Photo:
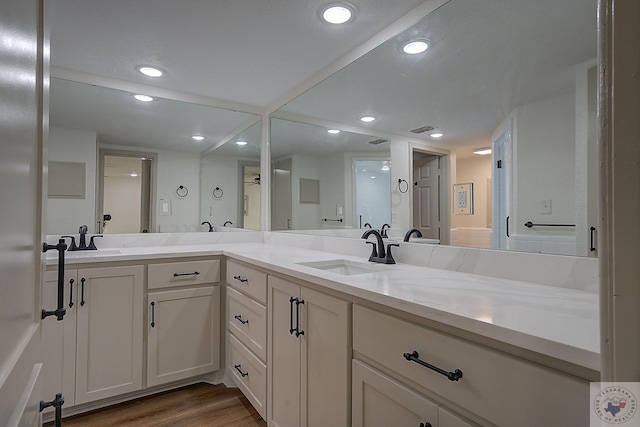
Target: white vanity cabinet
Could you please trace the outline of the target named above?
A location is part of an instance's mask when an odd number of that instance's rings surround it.
[[[430,422],[433,427],[454,427],[475,425],[454,411],[460,412],[480,425],[515,426],[580,427],[589,424],[589,382],[584,380],[446,333],[359,305],[353,305],[353,332],[354,368],[354,398],[353,413],[354,427],[379,425],[374,418],[364,417],[369,411],[381,411],[382,405],[393,406],[401,413],[411,412],[416,417],[435,416],[414,410],[421,398],[438,407],[437,416],[432,420],[421,418],[419,422]],[[404,356],[412,354],[421,361],[442,369],[445,373],[460,370],[463,376],[457,381],[450,381],[446,376]],[[393,387],[398,392],[389,392]]]
[[[251,403],[263,419],[267,418],[267,296],[267,273],[228,259],[227,266],[227,316],[226,326],[228,331],[227,342],[227,369],[236,384]]]
[[[220,260],[198,260],[148,264],[147,325],[147,386],[154,386],[215,371],[220,368],[220,266]]]
[[[47,318],[43,324],[43,339],[50,351],[46,351],[46,374],[45,387],[63,393],[67,407],[142,389],[143,351],[143,304],[144,266],[123,266],[69,270],[65,272],[65,304],[66,314],[63,321],[58,322],[53,318]],[[55,307],[57,271],[47,271],[44,283],[43,300],[46,306]]]
[[[268,309],[269,367],[268,378],[269,426],[280,427],[305,427],[346,426],[350,424],[351,412],[350,405],[351,351],[349,335],[350,329],[350,311],[351,303],[280,278],[269,275],[268,280]]]

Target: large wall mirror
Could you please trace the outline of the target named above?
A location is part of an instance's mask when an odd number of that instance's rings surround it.
[[[342,236],[346,227],[357,231],[360,227],[349,207],[351,195],[333,196],[330,189],[337,187],[329,178],[337,176],[353,176],[353,163],[331,161],[317,146],[331,143],[327,134],[321,139],[311,139],[312,131],[299,132],[301,124],[362,134],[364,140],[386,139],[391,171],[389,200],[378,197],[380,208],[389,211],[393,230],[402,234],[411,227],[433,232],[436,227],[442,244],[582,256],[596,256],[597,234],[597,152],[596,145],[597,41],[596,2],[591,0],[544,1],[508,0],[450,0],[412,27],[375,48],[273,113],[271,140],[275,191],[278,171],[287,168],[286,157],[295,162],[296,150],[291,150],[284,132],[290,132],[298,143],[316,146],[317,153],[306,153],[304,163],[327,172],[326,182],[308,166],[292,181],[290,224],[272,212],[272,229],[294,229],[303,233],[328,232],[330,225],[317,220],[339,213],[338,200],[345,200],[344,221],[334,228]],[[299,201],[301,181],[307,179],[318,179],[321,209],[311,224],[297,218],[294,211],[309,208]],[[427,42],[428,50],[408,55],[402,49],[410,41]],[[278,120],[297,122],[295,126],[283,126]],[[365,116],[375,117],[371,122],[360,121]]]
[[[208,231],[207,221],[217,228],[225,225],[232,228],[259,228],[260,193],[259,186],[260,123],[259,116],[210,106],[153,96],[153,100],[138,100],[133,97],[142,93],[116,89],[52,77],[50,96],[50,129],[48,157],[50,168],[50,187],[56,191],[48,197],[46,234],[76,234],[80,225],[88,225],[90,233],[120,233]],[[84,190],[72,192],[76,187]]]

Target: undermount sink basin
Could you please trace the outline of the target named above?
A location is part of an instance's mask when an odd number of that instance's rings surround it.
[[[380,271],[378,266],[367,263],[340,259],[332,260],[299,263],[299,265],[310,267],[320,270],[347,276],[360,274],[373,273]]]

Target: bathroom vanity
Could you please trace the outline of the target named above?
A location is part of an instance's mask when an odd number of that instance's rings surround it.
[[[588,424],[589,382],[599,380],[597,293],[407,264],[384,265],[368,263],[364,257],[261,242],[230,243],[109,248],[94,253],[68,257],[65,302],[73,304],[63,322],[46,321],[53,350],[45,386],[48,391],[62,391],[67,401],[63,412],[68,415],[197,381],[235,383],[269,425],[281,427],[324,425],[348,426],[407,425],[441,427],[480,426],[582,426]],[[56,273],[53,258],[47,274]],[[45,299],[53,285],[45,283]]]

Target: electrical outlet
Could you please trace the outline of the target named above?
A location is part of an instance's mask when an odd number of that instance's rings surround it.
[[[552,212],[551,203],[551,199],[544,199],[546,200],[541,200],[540,207],[540,213],[543,214],[551,214]]]

